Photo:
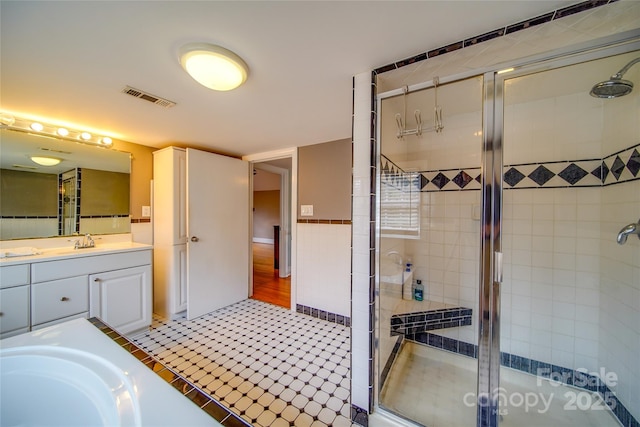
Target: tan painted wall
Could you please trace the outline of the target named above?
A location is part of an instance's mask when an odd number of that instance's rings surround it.
[[[151,206],[151,194],[150,185],[153,175],[153,163],[152,152],[157,150],[157,148],[121,141],[114,141],[114,149],[131,153],[130,200],[130,212],[132,219],[140,219],[142,212],[142,206]]]
[[[298,219],[341,220],[351,220],[351,191],[352,169],[352,146],[350,138],[319,144],[300,147],[298,153]],[[313,205],[313,216],[301,216],[300,205]]]
[[[130,197],[125,197],[130,187],[130,175],[131,174],[82,168],[81,171],[81,183],[80,216],[89,216],[126,215],[130,213]]]
[[[58,176],[54,174],[35,173],[5,169],[2,169],[0,175],[0,212],[2,216],[57,216],[58,212]]]
[[[253,238],[274,239],[274,225],[280,225],[280,190],[272,190],[270,191],[254,191],[253,196],[254,205],[253,220]]]

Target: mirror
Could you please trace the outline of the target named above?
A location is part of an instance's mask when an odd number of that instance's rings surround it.
[[[78,234],[106,234],[130,232],[129,192],[130,188],[130,154],[112,149],[10,129],[1,128],[0,136],[0,240],[51,237]],[[57,165],[45,166],[35,163],[32,159],[34,155],[61,160]]]

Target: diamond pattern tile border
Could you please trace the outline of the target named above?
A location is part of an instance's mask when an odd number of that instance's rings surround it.
[[[640,144],[601,159],[595,159],[510,165],[503,166],[505,189],[533,188],[591,187],[615,184],[640,179]],[[423,192],[480,190],[481,186],[481,168],[476,168],[421,171],[415,185]],[[393,171],[394,177],[400,180],[408,174],[386,157],[382,156],[385,165],[383,170]]]

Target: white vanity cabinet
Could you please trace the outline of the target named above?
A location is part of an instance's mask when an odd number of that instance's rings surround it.
[[[29,307],[30,295],[30,271],[28,265],[17,265],[4,267],[0,269],[0,339],[25,332],[29,331],[30,305]]]
[[[152,314],[151,302],[152,298],[151,291],[151,265],[139,266],[93,274],[89,276],[89,282],[91,299],[90,312],[91,317],[97,317],[123,334],[139,330],[150,325]]]
[[[0,328],[2,338],[31,330],[35,330],[80,317],[98,317],[123,335],[150,326],[152,317],[152,250],[146,245],[144,249],[110,252],[101,254],[88,252],[86,257],[81,251],[71,257],[57,257],[35,260],[21,264],[0,266],[0,312]]]

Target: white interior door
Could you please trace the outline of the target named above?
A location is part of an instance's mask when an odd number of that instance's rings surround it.
[[[248,162],[228,157],[187,148],[187,229],[189,238],[187,245],[187,317],[192,319],[217,309],[248,298],[249,272],[249,175]]]

